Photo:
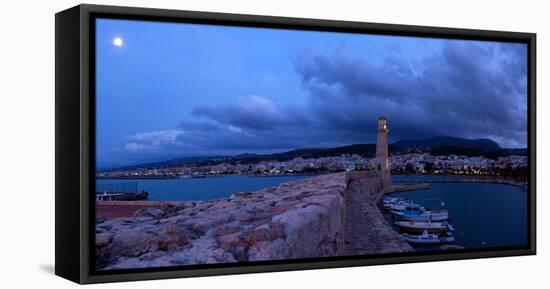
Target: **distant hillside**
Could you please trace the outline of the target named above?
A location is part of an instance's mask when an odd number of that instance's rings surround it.
[[[300,157],[305,158],[319,158],[324,157],[339,156],[343,154],[357,154],[366,157],[374,157],[376,149],[376,144],[355,144],[353,145],[331,148],[309,148],[293,150],[281,153],[269,154],[243,154],[233,157],[229,157],[222,160],[207,160],[199,162],[196,164],[205,165],[210,165],[223,162],[232,163],[232,164],[239,163],[244,164],[261,162],[262,161],[285,161]]]
[[[357,154],[366,157],[373,157],[376,149],[376,144],[355,144],[353,145],[331,148],[312,148],[298,149],[280,153],[270,154],[255,154],[247,153],[234,156],[193,157],[186,157],[157,162],[147,163],[110,169],[109,171],[122,170],[127,170],[143,168],[162,168],[182,166],[190,164],[205,165],[212,165],[224,162],[231,163],[240,163],[245,164],[271,160],[278,161],[285,161],[299,157],[306,158],[317,158],[334,156],[338,156],[342,154]],[[392,146],[390,144],[390,151]]]
[[[417,149],[429,151],[440,148],[453,148],[459,150],[469,150],[487,153],[488,152],[497,152],[501,150],[500,146],[495,142],[489,139],[479,139],[473,140],[461,138],[444,136],[439,136],[421,140],[402,140],[393,144],[395,147],[401,150],[412,150]]]
[[[353,145],[345,146],[333,148],[313,148],[299,149],[281,153],[262,155],[256,155],[245,159],[269,159],[282,161],[291,159],[299,157],[306,158],[318,158],[323,157],[338,156],[342,154],[356,154],[368,157],[374,156],[376,149],[376,144],[355,144]]]
[[[231,157],[223,156],[200,156],[198,157],[184,157],[163,161],[147,163],[133,165],[114,168],[103,170],[104,171],[129,170],[133,169],[146,168],[153,168],[174,167],[183,166],[189,164],[207,161],[210,160],[221,160],[226,159]]]
[[[306,158],[316,158],[336,156],[344,154],[356,154],[370,158],[375,156],[376,150],[376,144],[353,144],[353,145],[331,148],[310,148],[298,149],[280,153],[270,154],[258,154],[246,153],[233,156],[215,156],[193,157],[185,157],[164,161],[141,164],[117,168],[112,170],[128,170],[142,168],[161,168],[182,166],[191,164],[200,165],[213,165],[225,162],[234,164],[239,163],[244,164],[257,163],[263,161],[285,161],[299,157]],[[421,140],[402,140],[389,145],[390,154],[398,154],[410,152],[429,152],[435,155],[445,155],[452,154],[472,156],[485,156],[491,158],[496,158],[500,156],[513,155],[527,155],[527,149],[503,149],[494,141],[487,139],[482,139],[472,140],[460,138],[439,136],[433,138]]]

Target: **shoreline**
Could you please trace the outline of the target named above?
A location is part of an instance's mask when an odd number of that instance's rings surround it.
[[[219,200],[217,199],[210,200],[178,200],[156,201],[152,200],[140,201],[96,201],[96,215],[99,216],[113,218],[128,217],[132,217],[135,212],[143,208],[157,208],[163,203],[198,202]],[[524,190],[524,184],[521,182],[505,179],[491,179],[469,178],[465,178],[463,179],[422,180],[394,180],[391,189],[386,193],[396,193],[410,191],[420,191],[430,189],[430,183],[459,183],[482,184],[493,184],[510,185]],[[270,176],[256,176],[259,177],[272,177]]]
[[[397,183],[409,183],[413,184],[428,183],[460,183],[481,184],[498,184],[515,186],[524,189],[524,182],[519,182],[514,180],[502,179],[490,179],[468,178],[465,179],[454,179],[432,180],[392,180],[392,182]]]
[[[194,177],[196,178],[191,177],[187,178],[179,177],[146,177],[142,176],[138,177],[96,177],[96,180],[137,180],[135,181],[142,180],[177,180],[179,179],[184,180],[201,179],[216,178],[237,176],[248,177],[260,178],[267,177],[313,177],[322,175],[327,174],[331,174],[331,172],[325,172],[327,173],[305,174],[290,174],[268,175],[240,175],[236,174],[230,175],[208,175],[204,177]]]

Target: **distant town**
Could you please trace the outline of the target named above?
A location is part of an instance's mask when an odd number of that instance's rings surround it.
[[[269,176],[318,174],[343,171],[366,170],[372,170],[375,166],[375,158],[362,156],[358,154],[343,154],[338,156],[310,158],[297,157],[292,159],[283,161],[273,160],[264,160],[253,163],[226,162],[208,163],[201,162],[171,167],[141,168],[134,168],[97,172],[95,177],[102,178],[199,178],[211,176],[236,175]],[[432,155],[428,152],[416,152],[390,155],[389,160],[392,174],[430,174],[453,175],[492,176],[524,178],[527,174],[527,156],[521,155],[502,156],[495,159],[488,158],[481,156],[445,155]]]

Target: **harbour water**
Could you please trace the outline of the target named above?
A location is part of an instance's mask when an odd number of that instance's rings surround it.
[[[444,201],[449,212],[450,220],[455,229],[453,233],[456,240],[454,244],[469,248],[482,248],[527,245],[527,223],[528,219],[527,202],[527,192],[521,188],[509,185],[495,184],[460,183],[431,183],[431,188],[427,190],[396,193],[394,195],[408,198],[418,203],[429,202],[435,199]],[[255,191],[268,187],[278,185],[285,182],[307,178],[311,176],[281,176],[263,177],[241,176],[214,177],[185,179],[152,179],[122,180],[98,179],[96,184],[103,184],[137,182],[138,191],[149,191],[149,200],[155,201],[172,200],[209,200],[229,197],[233,192]],[[397,176],[392,176],[392,181],[406,180],[423,181],[462,178],[458,176]],[[439,247],[422,247],[417,250],[439,249]]]
[[[469,248],[482,248],[508,246],[519,246],[526,245],[528,240],[527,236],[528,220],[527,199],[528,193],[521,188],[509,185],[497,184],[455,183],[431,183],[431,188],[427,190],[396,193],[392,195],[410,199],[417,203],[433,203],[433,200],[442,200],[449,212],[450,222],[456,230],[452,232],[456,240],[454,244]],[[452,179],[454,176],[392,176],[392,180],[420,180],[424,181],[448,179]],[[419,250],[428,250],[434,248],[424,247]]]
[[[96,184],[116,184],[132,182],[137,182],[137,191],[147,191],[149,194],[148,200],[153,201],[176,201],[199,200],[209,200],[229,197],[233,193],[237,192],[256,191],[267,187],[276,186],[285,182],[307,178],[311,176],[268,176],[264,177],[248,176],[225,176],[221,177],[192,178],[184,179],[100,179],[96,180]]]

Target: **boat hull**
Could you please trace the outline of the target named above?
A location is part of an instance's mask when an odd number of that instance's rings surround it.
[[[402,220],[407,221],[429,222],[430,221],[435,222],[448,220],[448,213],[432,213],[426,214],[428,213],[416,214],[408,214],[404,212],[400,211],[393,211],[392,209],[392,214],[396,217]]]
[[[404,211],[412,209],[417,209],[417,210],[421,208],[421,206],[417,204],[411,203],[406,203],[404,204],[393,204],[389,206],[389,209],[393,211]]]
[[[399,228],[399,229],[405,232],[416,233],[421,233],[426,230],[429,233],[438,233],[447,232],[449,228],[445,225],[419,225],[418,222],[397,222],[395,223]]]
[[[418,245],[435,245],[453,243],[455,240],[453,236],[439,236],[431,238],[422,238],[419,236],[412,236],[407,234],[403,234],[400,236],[402,236],[404,240],[411,244]]]

